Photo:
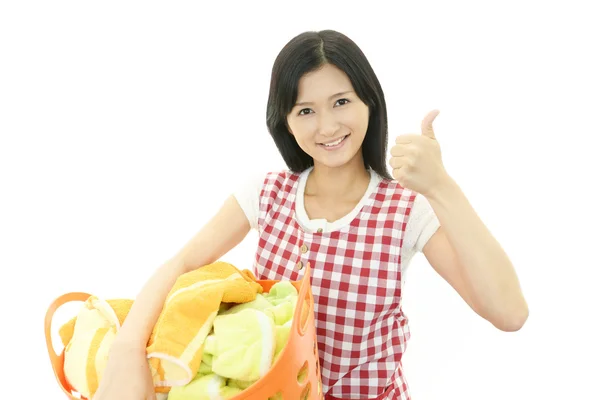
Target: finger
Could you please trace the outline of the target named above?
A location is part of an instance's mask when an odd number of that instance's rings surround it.
[[[404,158],[402,157],[392,157],[389,162],[390,167],[391,167],[394,169],[398,169],[403,167],[406,163]]]
[[[422,132],[422,135],[426,136],[432,139],[435,139],[435,134],[433,128],[433,123],[435,119],[439,114],[439,110],[432,110],[432,111],[428,113],[424,119],[423,119],[421,128]]]
[[[392,175],[397,181],[400,176],[401,178],[402,171],[402,167],[398,168],[393,168],[392,173]]]
[[[393,146],[389,153],[394,157],[401,157],[405,156],[410,152],[410,148],[408,146],[404,145],[395,145],[397,146]]]
[[[421,135],[413,134],[404,134],[396,137],[396,144],[408,144],[412,143],[416,140],[418,140],[418,136],[420,136]]]
[[[158,396],[155,390],[155,387],[153,379],[150,376],[148,382],[147,397],[148,395],[147,400],[158,400]]]

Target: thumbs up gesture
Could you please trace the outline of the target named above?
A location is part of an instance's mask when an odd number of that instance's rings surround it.
[[[391,158],[389,162],[392,169],[392,175],[402,187],[415,191],[426,197],[430,197],[435,190],[448,176],[442,162],[440,147],[433,130],[433,123],[440,111],[434,110],[426,115],[422,122],[421,129],[421,134],[410,134],[398,136],[395,144],[391,149]]]

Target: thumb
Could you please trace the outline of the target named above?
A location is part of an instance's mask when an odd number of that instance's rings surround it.
[[[430,112],[429,112],[424,119],[423,119],[421,128],[422,130],[422,135],[426,136],[432,139],[435,139],[435,136],[433,128],[433,123],[435,119],[439,113],[439,110],[434,110]]]

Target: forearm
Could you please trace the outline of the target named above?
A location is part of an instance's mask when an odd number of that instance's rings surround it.
[[[459,261],[461,273],[465,280],[479,313],[496,324],[509,327],[521,325],[528,313],[527,305],[523,296],[517,276],[509,258],[479,217],[462,191],[455,181],[448,177],[428,199],[445,232],[449,242],[454,250]]]
[[[162,310],[168,294],[174,285],[178,277],[194,268],[211,263],[214,257],[198,254],[186,248],[175,257],[158,268],[145,284],[137,296],[117,337],[118,343],[126,347],[141,348],[145,349],[153,329]]]
[[[145,349],[150,336],[161,312],[166,298],[178,277],[183,273],[183,264],[175,258],[159,267],[152,275],[145,284],[137,296],[117,336],[118,343],[130,347],[142,348]]]
[[[234,198],[230,197],[218,213],[171,259],[160,267],[156,271],[146,283],[138,295],[117,337],[117,341],[125,347],[145,348],[149,338],[161,312],[168,294],[180,275],[200,267],[213,263],[241,242],[251,228],[243,211]]]

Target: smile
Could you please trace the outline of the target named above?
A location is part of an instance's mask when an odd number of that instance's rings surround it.
[[[346,139],[349,135],[350,134],[348,134],[334,141],[326,143],[319,143],[318,145],[326,149],[327,150],[333,150],[342,147]]]

